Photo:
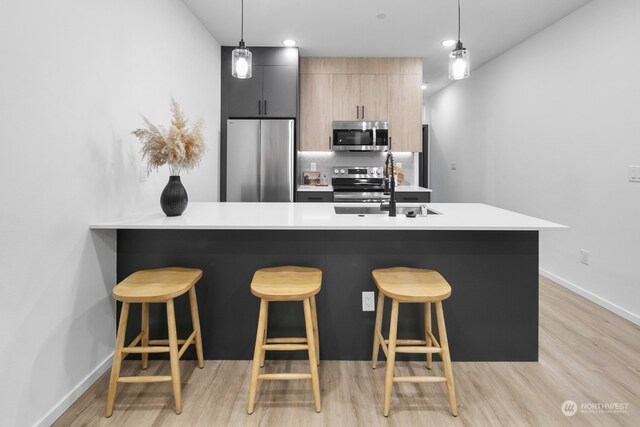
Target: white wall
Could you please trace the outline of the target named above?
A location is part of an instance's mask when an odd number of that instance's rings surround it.
[[[148,207],[159,209],[159,195],[169,176],[166,168],[142,184],[139,180],[139,142],[129,133],[140,124],[139,111],[155,122],[167,122],[170,95],[175,97],[193,120],[202,115],[206,121],[205,136],[209,149],[200,169],[182,177],[192,202],[218,200],[218,145],[220,89],[220,47],[180,0],[81,0],[47,1],[3,0],[0,9],[0,141],[2,149],[0,175],[0,270],[2,274],[0,306],[1,343],[0,356],[0,425],[27,426],[39,421],[46,426],[108,366],[114,343],[114,306],[110,293],[115,280],[115,238],[113,233],[91,233],[87,225],[94,220]]]
[[[628,182],[627,166],[640,164],[640,80],[637,76],[640,60],[631,47],[640,37],[640,3],[636,0],[595,0],[479,69],[472,70],[471,78],[452,85],[431,97],[432,153],[434,200],[461,202],[473,201],[484,202],[568,225],[569,231],[541,232],[540,266],[550,277],[637,323],[640,315],[640,184]],[[590,252],[590,267],[580,263],[579,253],[582,248]],[[451,162],[457,162],[456,172],[449,168]]]

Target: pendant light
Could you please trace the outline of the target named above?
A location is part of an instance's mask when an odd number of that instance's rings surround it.
[[[460,40],[460,0],[458,0],[458,37],[455,49],[449,54],[449,80],[461,80],[469,77],[470,73],[470,69],[469,52],[464,48],[462,43]]]
[[[237,48],[232,51],[232,76],[241,79],[247,79],[252,77],[252,54],[246,47],[243,37],[244,0],[241,0],[241,39]]]

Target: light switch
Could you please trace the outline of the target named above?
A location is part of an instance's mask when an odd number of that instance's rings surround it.
[[[454,162],[452,162],[450,166],[451,168],[451,170],[457,170],[457,164]]]
[[[315,162],[311,162],[313,163],[310,163],[310,170],[312,171],[316,171],[317,164]]]

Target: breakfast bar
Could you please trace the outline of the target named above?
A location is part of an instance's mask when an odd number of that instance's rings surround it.
[[[316,297],[322,360],[366,360],[370,358],[375,312],[363,310],[362,293],[376,289],[370,273],[375,269],[399,266],[438,270],[452,286],[452,296],[444,303],[452,360],[457,361],[538,361],[538,233],[540,229],[564,227],[554,223],[483,204],[463,203],[429,203],[430,214],[413,218],[402,215],[393,217],[383,214],[337,214],[335,207],[348,207],[357,205],[324,203],[190,203],[186,212],[180,217],[166,217],[159,210],[92,224],[91,229],[110,229],[117,233],[117,280],[121,281],[134,271],[169,266],[200,268],[204,273],[197,289],[205,359],[252,359],[259,304],[248,289],[253,273],[261,268],[283,265],[315,267],[323,270],[322,289]],[[269,330],[274,337],[304,335],[302,309],[296,305],[275,303],[270,307]],[[407,303],[400,314],[398,336],[413,336],[423,320],[420,307]],[[150,307],[159,311],[152,317],[151,331],[165,329],[161,307]],[[188,311],[188,299],[176,299],[176,311]],[[138,325],[139,313],[131,312],[130,323]],[[177,330],[189,331],[190,323],[186,321]],[[268,357],[297,357],[290,354],[269,354]]]

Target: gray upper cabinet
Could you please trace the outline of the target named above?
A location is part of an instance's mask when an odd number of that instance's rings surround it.
[[[295,117],[297,108],[297,66],[283,65],[278,66],[263,66],[262,71],[264,111],[261,113],[267,117]]]
[[[229,82],[229,117],[256,117],[260,115],[262,108],[261,104],[263,91],[263,78],[262,67],[258,66],[254,66],[252,72],[252,77],[249,79],[243,79],[231,78]]]
[[[252,78],[248,79],[229,79],[229,116],[235,118],[253,117],[276,118],[289,118],[296,117],[297,103],[297,66],[291,65],[253,65]]]

